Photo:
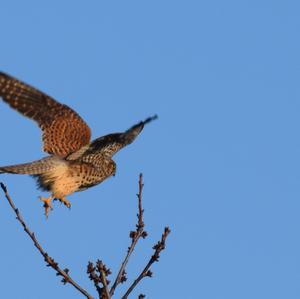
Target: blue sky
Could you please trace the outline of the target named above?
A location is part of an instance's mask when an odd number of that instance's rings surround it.
[[[237,0],[220,1],[87,1],[12,1],[0,2],[1,26],[0,68],[40,89],[79,112],[92,128],[93,137],[124,130],[145,117],[157,113],[159,120],[147,126],[135,143],[114,156],[118,166],[117,176],[96,187],[69,197],[72,204],[71,211],[57,205],[48,220],[44,218],[38,196],[42,194],[30,177],[6,175],[0,176],[21,212],[48,252],[64,267],[70,268],[72,276],[93,294],[94,290],[85,273],[87,261],[102,258],[115,274],[129,243],[128,232],[135,226],[137,181],[139,172],[144,172],[145,187],[144,196],[145,220],[149,237],[140,243],[128,269],[129,278],[134,278],[152,252],[151,246],[159,239],[164,226],[170,225],[172,233],[159,263],[153,267],[154,278],[143,281],[132,298],[143,292],[150,298],[261,299],[300,298],[300,157],[299,129],[300,125],[300,68],[299,15],[300,5],[298,1]],[[1,296],[12,298],[83,298],[71,286],[62,286],[52,270],[48,268],[21,229],[2,195],[0,206],[1,248],[0,262]],[[25,162],[42,157],[40,133],[36,125],[0,103],[1,165]],[[116,298],[124,292],[122,287]]]

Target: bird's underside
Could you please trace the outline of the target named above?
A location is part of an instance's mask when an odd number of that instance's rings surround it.
[[[66,196],[71,194],[88,188],[98,184],[107,178],[115,174],[116,169],[116,165],[112,158],[113,155],[125,146],[133,142],[142,130],[145,125],[158,117],[156,116],[150,117],[145,120],[140,122],[124,132],[111,134],[98,138],[91,142],[90,139],[91,134],[88,126],[77,113],[66,105],[61,104],[45,94],[34,88],[6,74],[0,72],[0,97],[15,110],[37,122],[43,133],[42,137],[44,146],[43,149],[50,155],[42,159],[28,163],[9,166],[0,167],[0,173],[27,174],[34,176],[37,180],[39,185],[43,190],[51,192],[48,198],[40,197],[44,204],[46,217],[52,207],[51,203],[53,199],[58,199],[68,207],[72,205],[67,201]]]

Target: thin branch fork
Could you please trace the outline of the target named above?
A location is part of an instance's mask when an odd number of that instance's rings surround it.
[[[100,279],[103,285],[103,291],[104,297],[103,294],[101,298],[106,299],[110,299],[111,297],[108,286],[109,282],[107,279],[107,276],[111,274],[111,271],[108,269],[106,267],[101,260],[97,262],[97,267],[98,271],[100,274]]]
[[[143,217],[144,211],[142,207],[142,194],[144,185],[143,182],[143,177],[141,173],[139,176],[139,190],[137,195],[138,201],[138,212],[137,216],[138,218],[138,222],[136,226],[136,230],[130,232],[131,244],[128,249],[127,254],[124,260],[121,265],[120,269],[116,278],[110,291],[110,295],[113,296],[114,293],[116,288],[119,284],[124,282],[127,280],[126,275],[126,267],[133,252],[137,243],[141,237],[146,238],[147,237],[147,233],[144,229],[144,222]]]
[[[87,266],[87,273],[89,276],[90,280],[94,282],[94,285],[98,293],[99,297],[100,299],[102,295],[102,289],[99,285],[101,281],[99,276],[96,272],[96,268],[92,262],[89,262]]]
[[[0,183],[0,187],[1,187],[9,204],[14,211],[16,215],[16,218],[23,227],[24,230],[30,238],[34,244],[34,245],[38,250],[43,257],[48,266],[52,268],[56,271],[57,275],[63,277],[62,282],[65,284],[69,283],[87,298],[89,299],[93,299],[93,297],[85,290],[73,280],[69,274],[69,270],[68,269],[64,269],[64,270],[59,267],[57,262],[51,257],[47,254],[47,253],[42,247],[35,236],[35,234],[29,229],[24,220],[18,209],[15,206],[9,194],[6,186],[2,183]]]
[[[152,277],[153,274],[150,268],[154,262],[158,262],[160,256],[161,250],[162,252],[165,248],[165,243],[167,238],[171,231],[168,227],[165,227],[164,232],[162,235],[161,239],[157,244],[152,247],[155,251],[154,253],[145,267],[141,273],[138,277],[129,288],[126,293],[122,296],[122,299],[127,299],[129,295],[135,288],[140,282],[143,278],[148,277]]]

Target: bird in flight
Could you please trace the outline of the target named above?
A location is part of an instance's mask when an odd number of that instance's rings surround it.
[[[145,125],[157,118],[157,115],[148,118],[136,124],[124,132],[106,135],[91,141],[91,133],[90,129],[83,119],[73,110],[66,105],[60,103],[38,90],[4,73],[0,72],[0,96],[8,105],[22,114],[36,122],[42,131],[43,149],[49,155],[44,158],[28,163],[0,167],[0,173],[27,174],[34,176],[37,180],[39,187],[45,191],[51,192],[51,195],[47,198],[41,196],[40,199],[44,204],[45,214],[48,218],[49,209],[53,209],[51,202],[55,199],[59,200],[65,205],[70,208],[71,204],[65,197],[75,192],[81,191],[101,183],[107,178],[115,175],[116,169],[116,163],[112,160],[112,156],[124,147],[133,142],[142,130]]]

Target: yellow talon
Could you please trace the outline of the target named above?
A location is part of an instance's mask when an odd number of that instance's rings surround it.
[[[48,218],[49,210],[49,209],[53,210],[53,205],[52,207],[51,202],[53,199],[54,198],[52,194],[49,198],[46,198],[42,196],[40,196],[40,200],[45,203],[44,204],[43,206],[45,210],[45,214],[46,218]]]
[[[58,201],[59,199],[61,203],[62,202],[66,207],[70,209],[71,208],[71,204],[68,200],[63,197],[62,198],[58,198]]]
[[[53,195],[52,195],[48,197],[50,198],[46,198],[42,196],[40,196],[40,200],[45,204],[43,206],[45,210],[45,215],[47,219],[48,217],[50,208],[52,210],[53,210],[53,206],[51,205],[51,201],[57,199],[66,206],[66,207],[71,208],[71,203],[63,197],[62,198],[58,198]]]

